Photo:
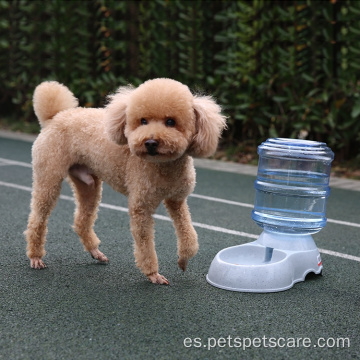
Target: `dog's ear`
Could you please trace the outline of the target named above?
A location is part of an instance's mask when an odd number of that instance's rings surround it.
[[[194,95],[194,107],[196,126],[196,132],[188,151],[189,155],[196,157],[207,157],[211,155],[215,152],[222,132],[226,127],[226,117],[222,115],[220,106],[209,96],[200,96]]]
[[[106,131],[110,139],[116,143],[120,145],[127,144],[127,139],[124,134],[126,122],[126,110],[128,103],[130,97],[132,92],[135,88],[131,86],[125,86],[119,88],[115,94],[108,96],[108,103],[105,109],[106,111]]]

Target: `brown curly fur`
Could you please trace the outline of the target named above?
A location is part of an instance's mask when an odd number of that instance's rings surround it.
[[[152,216],[159,204],[163,201],[173,221],[178,241],[178,263],[181,269],[185,270],[189,259],[195,255],[198,249],[197,235],[192,225],[186,199],[195,187],[195,172],[191,155],[202,157],[211,155],[216,149],[219,137],[226,123],[220,108],[211,97],[193,95],[185,85],[170,79],[154,79],[144,83],[137,88],[121,86],[116,93],[110,96],[108,105],[102,109],[77,107],[78,101],[67,87],[56,82],[43,82],[34,91],[34,110],[43,129],[33,145],[33,191],[28,226],[25,232],[27,243],[27,254],[31,262],[31,267],[39,269],[46,267],[42,259],[45,254],[45,246],[48,218],[59,196],[63,179],[67,179],[75,193],[76,203],[74,227],[86,250],[99,261],[108,262],[107,258],[98,248],[100,242],[93,229],[102,190],[102,181],[106,182],[117,191],[128,196],[131,231],[134,239],[134,251],[136,264],[153,283],[168,284],[167,279],[159,274],[154,241],[154,222]],[[149,140],[157,145],[152,148],[145,143]]]

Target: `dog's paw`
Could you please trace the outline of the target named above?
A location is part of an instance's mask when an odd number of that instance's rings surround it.
[[[97,248],[89,251],[92,257],[102,263],[108,263],[109,261],[107,257]]]
[[[179,268],[185,272],[186,268],[187,268],[188,260],[189,259],[183,258],[179,258],[178,260],[178,264]]]
[[[46,268],[46,264],[40,259],[42,258],[36,257],[35,258],[31,258],[30,260],[30,264],[31,268],[36,269],[42,269]]]
[[[159,284],[170,285],[169,281],[163,276],[158,273],[154,273],[147,276],[150,281],[155,284]]]

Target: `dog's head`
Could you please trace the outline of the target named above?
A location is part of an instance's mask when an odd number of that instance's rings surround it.
[[[131,152],[136,155],[150,161],[161,162],[174,160],[186,153],[193,156],[202,157],[210,156],[216,149],[220,135],[225,126],[225,118],[221,113],[220,107],[211,97],[203,96],[194,96],[186,86],[174,80],[162,78],[147,81],[137,88],[127,87],[120,87],[116,94],[109,97],[109,103],[106,107],[107,118],[106,123],[109,138],[119,144],[128,144]]]

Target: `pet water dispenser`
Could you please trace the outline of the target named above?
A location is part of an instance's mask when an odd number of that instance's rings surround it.
[[[274,292],[286,290],[292,287],[296,282],[303,281],[308,273],[320,274],[323,268],[320,254],[311,235],[323,229],[326,223],[325,211],[326,207],[326,202],[330,192],[329,183],[331,165],[334,155],[330,148],[324,143],[305,140],[276,138],[269,139],[258,147],[259,161],[257,178],[255,182],[256,196],[251,218],[264,230],[257,240],[246,244],[230,247],[222,250],[216,255],[211,264],[207,276],[207,280],[210,284],[219,288],[235,291],[250,292]]]

